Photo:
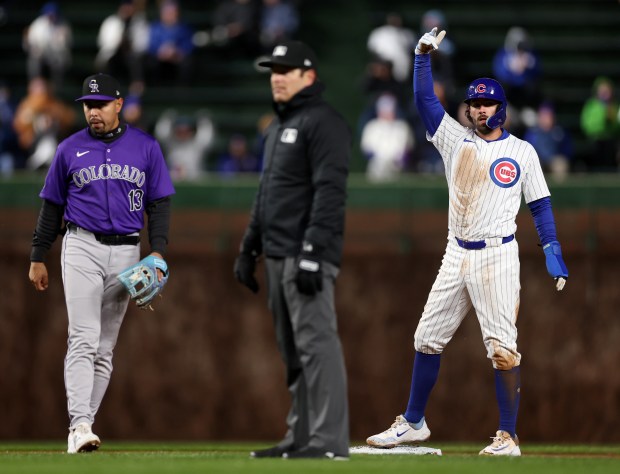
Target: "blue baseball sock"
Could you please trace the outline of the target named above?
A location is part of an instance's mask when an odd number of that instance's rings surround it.
[[[408,422],[416,424],[422,420],[429,397],[437,379],[440,366],[440,354],[426,354],[416,351],[411,384],[410,395],[407,408],[404,415]]]
[[[499,410],[499,429],[507,432],[514,438],[516,434],[516,423],[520,398],[520,367],[517,366],[509,370],[501,370],[495,369],[495,378],[496,394]]]

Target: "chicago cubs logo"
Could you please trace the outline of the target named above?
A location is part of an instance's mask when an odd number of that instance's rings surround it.
[[[482,83],[481,83],[476,86],[476,93],[485,93],[486,91],[486,85]]]
[[[519,180],[521,171],[519,165],[514,159],[508,158],[500,158],[493,162],[490,168],[490,177],[495,184],[503,188],[508,188],[514,186]]]

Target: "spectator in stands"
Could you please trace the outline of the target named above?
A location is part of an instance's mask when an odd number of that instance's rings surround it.
[[[172,179],[176,181],[199,179],[205,175],[207,154],[212,147],[215,137],[215,127],[207,112],[201,110],[191,116],[181,115],[173,109],[167,109],[160,117],[155,125],[154,134],[164,150],[164,155],[167,159]]]
[[[516,26],[508,30],[503,47],[496,52],[493,62],[493,71],[496,79],[502,83],[509,103],[513,108],[513,123],[511,133],[517,136],[522,136],[525,128],[534,126],[536,121],[536,109],[539,105],[541,100],[540,90],[541,68],[541,61],[526,30]]]
[[[262,47],[264,53],[271,53],[275,45],[285,40],[294,38],[299,26],[299,14],[294,4],[286,0],[262,0],[262,6],[260,14],[261,18],[260,23],[260,40]]]
[[[593,84],[592,96],[586,101],[582,109],[580,118],[581,130],[590,141],[594,148],[589,155],[589,160],[587,164],[589,171],[618,171],[619,149],[618,143],[620,136],[620,125],[619,106],[615,96],[615,86],[611,79],[607,77],[601,76],[596,78]]]
[[[12,175],[15,168],[21,167],[21,156],[17,142],[17,138],[13,127],[13,123],[15,111],[15,105],[11,99],[11,91],[7,83],[0,80],[0,176],[6,177]]]
[[[45,168],[51,163],[60,140],[65,138],[72,130],[75,124],[76,114],[74,108],[67,105],[54,96],[46,79],[38,77],[29,81],[27,94],[18,104],[13,123],[17,135],[19,147],[28,155],[26,164],[28,168],[33,170]]]
[[[391,93],[396,97],[400,105],[403,106],[409,101],[411,96],[410,92],[411,86],[399,82],[394,78],[392,62],[388,60],[374,57],[367,63],[362,80],[361,87],[364,94],[372,100],[374,114],[374,103],[379,96],[384,93]]]
[[[148,125],[144,117],[142,100],[140,96],[132,94],[130,94],[125,97],[122,110],[121,111],[121,120],[126,123],[134,127],[142,130],[148,133]]]
[[[413,148],[414,144],[413,134],[407,121],[397,118],[397,101],[395,97],[389,94],[384,94],[376,101],[377,117],[369,121],[362,131],[361,144],[362,151],[369,160],[366,174],[368,179],[372,181],[388,181],[396,179],[405,168],[407,159]]]
[[[253,0],[223,0],[218,5],[213,14],[213,27],[210,36],[210,42],[224,52],[240,57],[254,58],[260,51],[259,45],[258,22],[258,9]]]
[[[62,85],[65,74],[71,64],[72,30],[70,24],[62,17],[58,4],[54,2],[46,2],[41,10],[41,14],[24,30],[23,47],[27,54],[27,74],[29,80],[38,77],[47,77],[57,91]]]
[[[159,20],[152,23],[150,29],[148,56],[149,69],[159,84],[172,85],[189,85],[192,69],[192,57],[194,49],[193,38],[193,30],[188,24],[181,20],[179,3],[175,0],[164,0],[159,9]]]
[[[268,112],[261,115],[258,119],[256,125],[256,135],[252,147],[252,153],[258,158],[261,168],[259,171],[262,171],[262,166],[264,155],[264,147],[267,130],[270,125],[275,117],[275,114],[272,112]]]
[[[402,16],[394,12],[390,12],[387,16],[384,24],[372,30],[369,35],[367,42],[368,51],[374,56],[391,62],[393,75],[397,82],[410,84],[411,80],[412,66],[412,52],[415,48],[417,41],[415,33],[411,30],[404,27]]]
[[[231,177],[239,174],[254,173],[260,172],[262,165],[258,157],[251,152],[248,142],[245,136],[241,134],[233,134],[229,140],[227,150],[218,158],[217,170],[220,176],[225,177]]]
[[[139,94],[143,92],[144,86],[144,59],[149,43],[149,25],[145,12],[145,0],[121,0],[116,12],[105,18],[100,26],[97,38],[98,53],[95,59],[95,69],[115,76],[128,79],[130,92]]]
[[[357,129],[358,136],[360,136],[362,131],[368,122],[377,117],[377,100],[384,94],[389,94],[397,99],[397,114],[399,118],[406,117],[411,101],[411,87],[395,80],[392,73],[392,64],[390,61],[378,58],[372,58],[366,67],[361,83],[361,88],[365,98],[365,104],[358,120]]]
[[[536,151],[539,157],[543,171],[550,174],[557,179],[564,179],[567,175],[570,169],[570,164],[573,158],[573,153],[572,140],[568,131],[563,127],[557,124],[555,110],[552,104],[548,102],[543,102],[540,106],[537,113],[537,124],[533,127],[528,128],[525,133],[524,140],[532,144]]]

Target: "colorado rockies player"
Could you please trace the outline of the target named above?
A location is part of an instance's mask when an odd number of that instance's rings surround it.
[[[162,259],[167,246],[170,210],[170,197],[174,190],[160,147],[155,138],[118,121],[123,102],[118,82],[112,76],[97,74],[84,79],[81,101],[88,126],[60,143],[40,194],[43,201],[32,244],[29,278],[38,291],[48,288],[48,273],[44,260],[47,252],[60,232],[63,217],[65,224],[61,255],[62,274],[68,315],[68,347],[65,362],[65,381],[69,418],[68,453],[91,451],[99,448],[100,440],[91,428],[111,377],[113,352],[130,296],[115,276],[140,258],[139,231],[144,227],[144,211],[149,215],[148,232],[151,254]]]
[[[484,455],[520,455],[516,424],[520,395],[520,354],[517,350],[517,332],[516,325],[520,292],[518,246],[515,237],[517,215],[522,193],[532,213],[546,259],[547,270],[556,281],[557,291],[562,290],[568,276],[556,235],[556,229],[548,190],[536,152],[529,144],[513,136],[501,127],[506,119],[506,99],[501,85],[491,78],[480,78],[471,83],[466,94],[467,116],[473,125],[472,129],[463,126],[445,112],[434,93],[429,53],[438,47],[445,34],[434,29],[422,36],[415,50],[414,89],[415,101],[428,132],[427,137],[438,149],[444,162],[449,189],[449,230],[447,246],[441,266],[415,333],[415,355],[409,402],[404,414],[398,416],[390,428],[367,439],[367,444],[387,449],[403,443],[420,443],[431,436],[424,415],[427,402],[438,375],[441,354],[470,309],[474,307],[481,329],[484,343],[495,372],[496,393],[499,410],[499,427],[490,444],[479,452]]]

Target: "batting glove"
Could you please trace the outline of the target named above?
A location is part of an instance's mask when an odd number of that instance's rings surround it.
[[[323,276],[320,259],[315,253],[314,247],[311,243],[303,242],[302,251],[297,260],[296,286],[300,293],[309,296],[314,296],[323,289]]]
[[[438,49],[441,42],[446,35],[446,31],[442,30],[438,35],[437,32],[437,27],[434,27],[431,31],[424,34],[420,39],[415,49],[415,55],[423,54],[427,54],[434,50]]]
[[[558,241],[551,241],[543,246],[543,250],[545,254],[547,271],[556,281],[556,287],[557,291],[561,291],[564,287],[568,276],[568,271],[562,257],[561,247]]]
[[[257,252],[241,252],[235,261],[234,268],[234,275],[239,282],[248,288],[255,294],[259,291],[259,285],[254,275],[256,267]]]

